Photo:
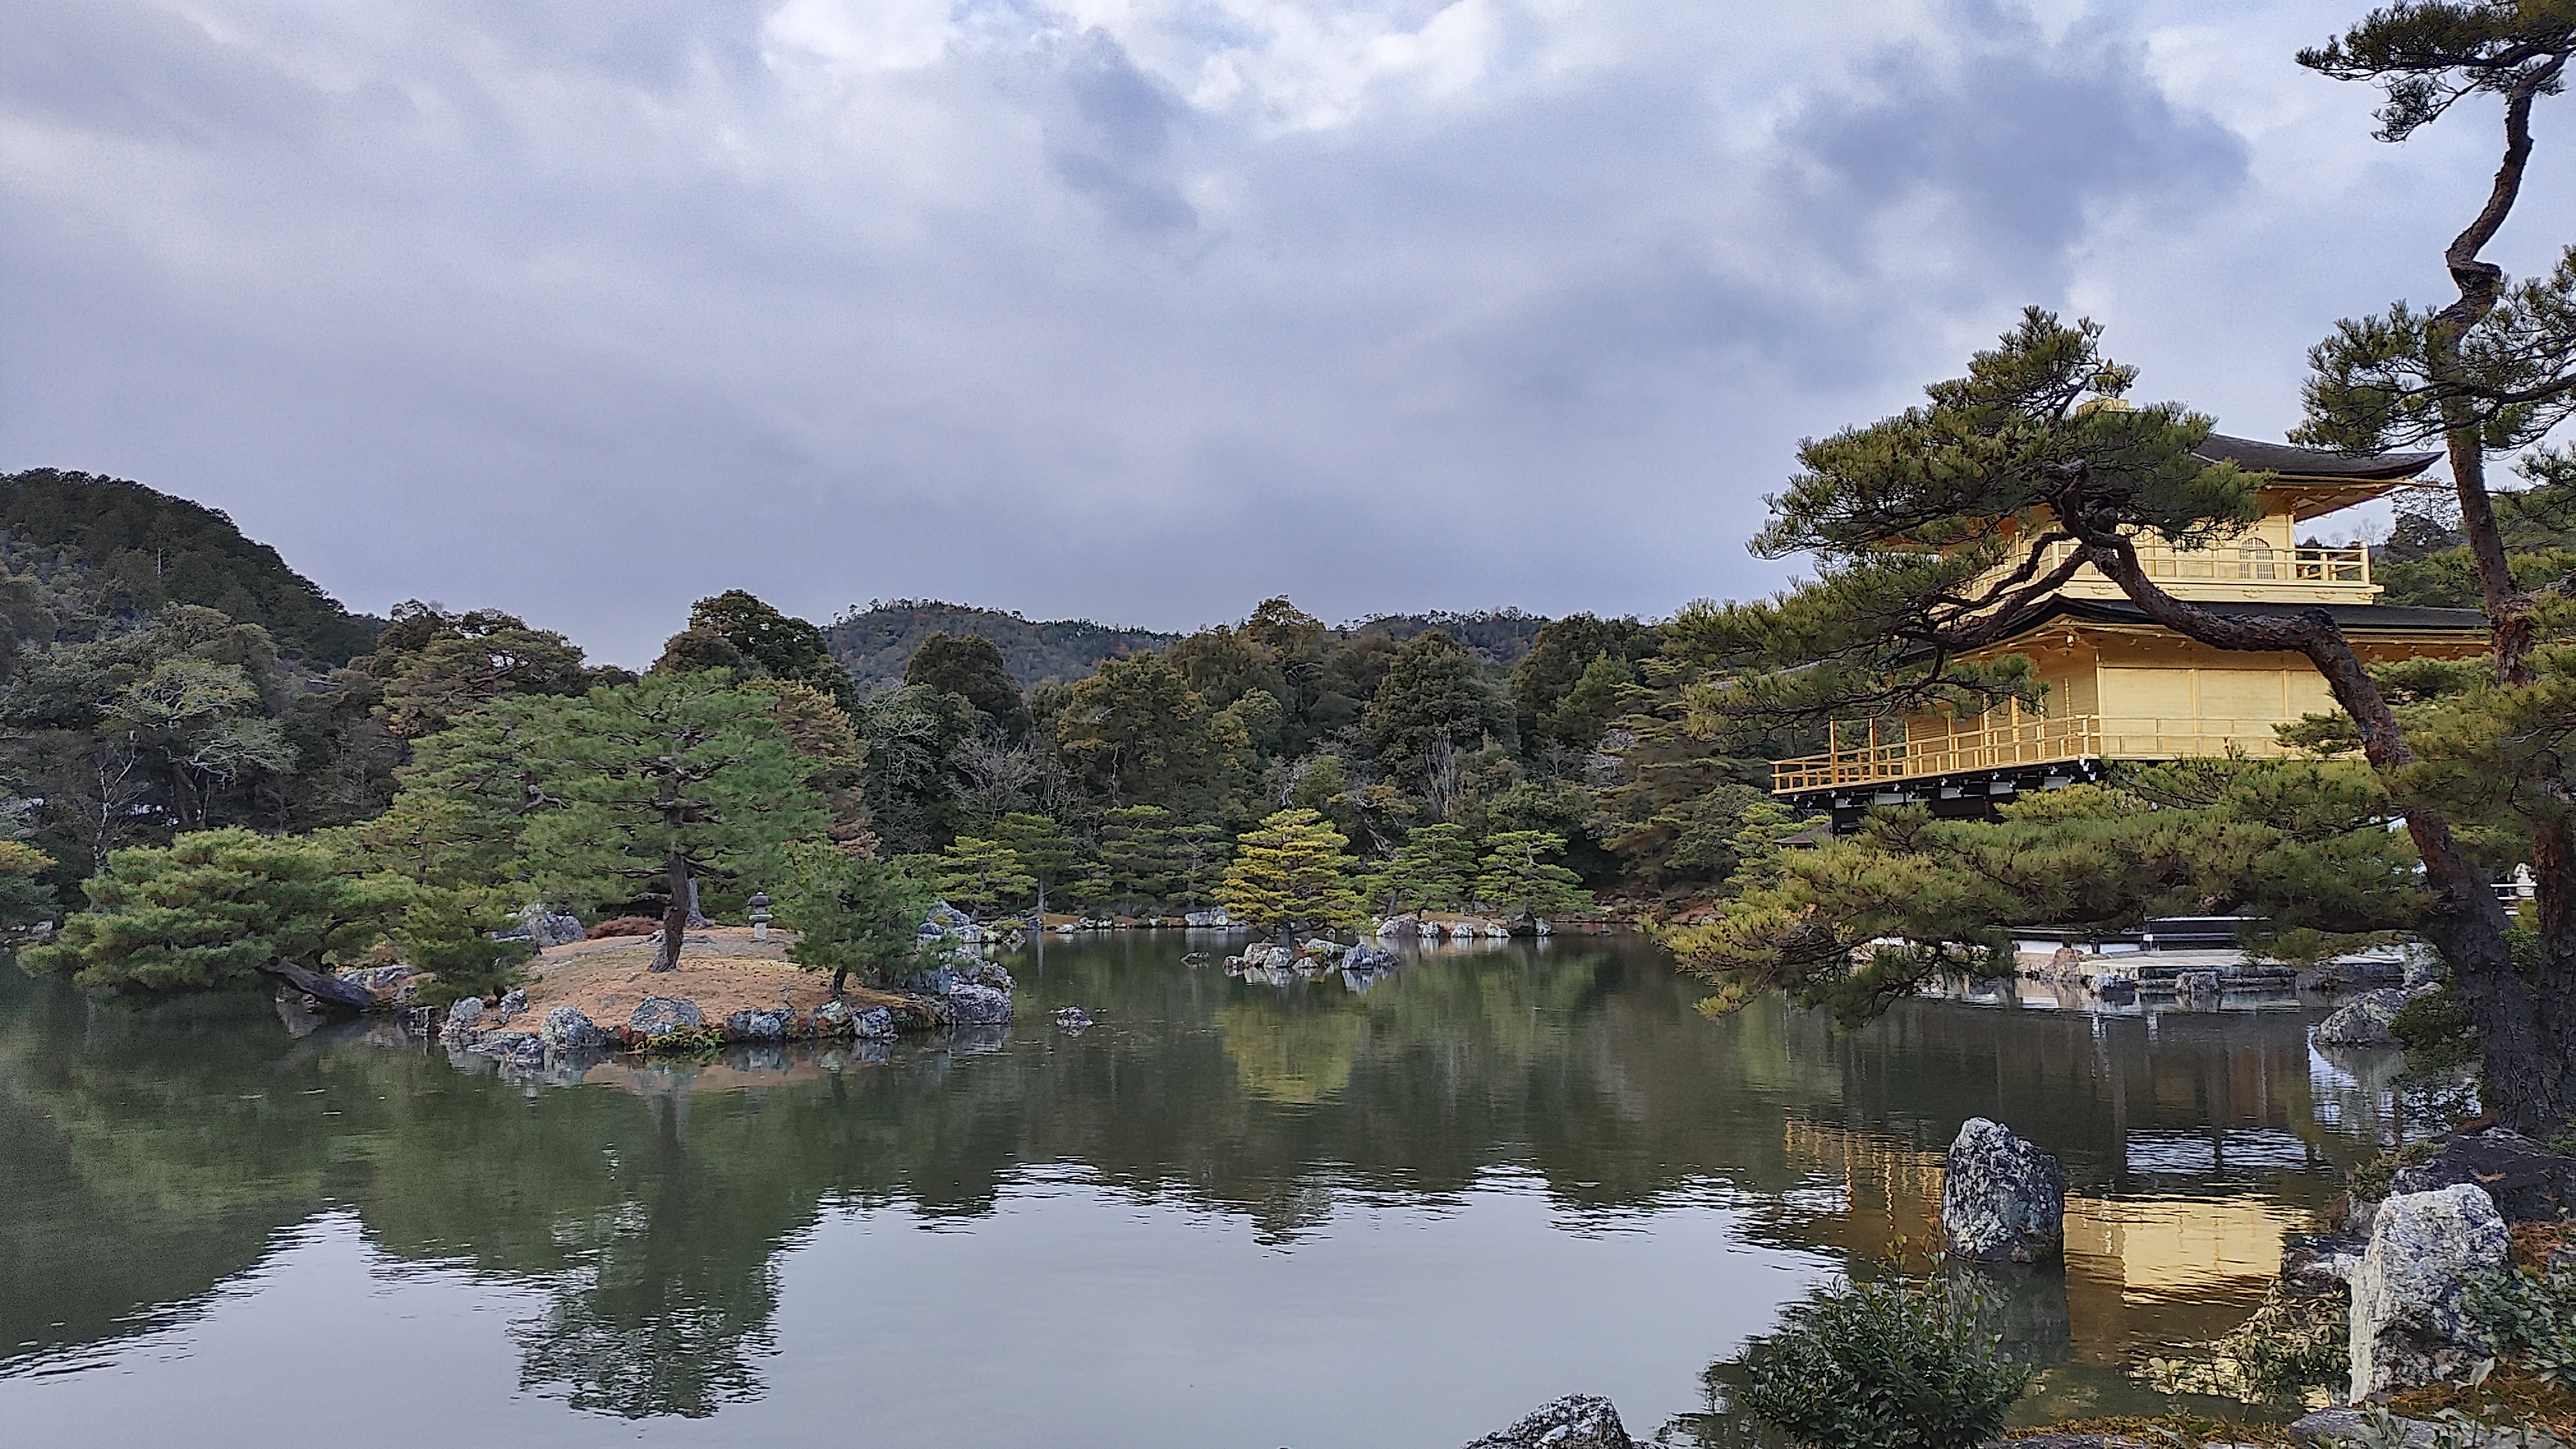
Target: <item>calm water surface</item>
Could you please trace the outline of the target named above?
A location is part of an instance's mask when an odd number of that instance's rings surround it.
[[[1994,1115],[2060,1156],[2074,1185],[2068,1269],[2018,1286],[2005,1325],[2017,1350],[2048,1364],[2022,1418],[2161,1406],[2124,1371],[2150,1354],[2226,1330],[2259,1299],[2282,1233],[2313,1229],[2359,1145],[2383,1134],[2383,1093],[2306,1046],[2304,1009],[2129,1017],[1922,1000],[1857,1035],[1770,1003],[1716,1022],[1650,946],[1620,937],[1425,953],[1361,992],[1332,977],[1281,989],[1182,965],[1180,936],[1139,933],[1013,954],[1021,1027],[980,1050],[911,1044],[881,1062],[805,1050],[674,1069],[601,1065],[576,1084],[504,1080],[378,1028],[295,1037],[255,1000],[122,1010],[0,973],[0,1440],[204,1445],[711,1444],[1454,1446],[1566,1391],[1610,1394],[1636,1433],[1714,1437],[1708,1371],[1841,1263],[1933,1236],[1940,1151],[1968,1115]],[[1081,1037],[1058,1034],[1047,1013],[1076,1002],[1101,1020]]]

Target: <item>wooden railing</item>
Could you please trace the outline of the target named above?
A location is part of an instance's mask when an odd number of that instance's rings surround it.
[[[1775,762],[1774,793],[1790,793],[2085,760],[2158,760],[2225,755],[2231,748],[2256,757],[2286,754],[2275,733],[2276,719],[2186,719],[2132,718],[2075,715],[2051,717],[2010,714],[1985,726],[1917,739],[1878,740],[1874,725],[1865,739],[1823,754]]]
[[[2142,539],[2133,542],[2142,570],[2152,579],[2167,580],[2368,588],[2372,581],[2367,547],[2274,549],[2260,542],[2244,542],[2186,551],[2158,541]],[[2062,562],[2077,546],[2063,541],[2047,549],[2046,565]]]

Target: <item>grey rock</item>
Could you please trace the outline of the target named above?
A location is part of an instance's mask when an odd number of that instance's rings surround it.
[[[1054,1014],[1055,1023],[1059,1029],[1071,1034],[1079,1034],[1094,1025],[1095,1021],[1088,1013],[1078,1006],[1067,1006],[1058,1009]]]
[[[2576,1159],[2551,1152],[2532,1139],[2501,1127],[2490,1127],[2479,1132],[2452,1137],[2432,1160],[2398,1169],[2392,1180],[2392,1193],[2419,1193],[2460,1183],[2472,1184],[2486,1193],[2506,1222],[2553,1222],[2576,1215]]]
[[[783,1009],[745,1009],[731,1014],[727,1019],[726,1028],[728,1039],[736,1041],[771,1042],[784,1040],[790,1013]]]
[[[491,1058],[502,1066],[522,1071],[534,1071],[542,1068],[545,1060],[545,1045],[535,1034],[520,1032],[484,1034],[472,1048],[475,1053]]]
[[[2397,1044],[2397,1039],[2391,1030],[2391,1023],[2409,999],[2409,993],[2402,988],[2388,987],[2362,993],[2340,1007],[2319,1024],[2314,1033],[2314,1042],[2324,1046],[2388,1046]]]
[[[1626,1432],[1614,1406],[1607,1398],[1585,1395],[1572,1395],[1550,1402],[1507,1429],[1472,1441],[1465,1449],[1634,1449],[1635,1443]]]
[[[1392,950],[1360,946],[1351,949],[1343,956],[1341,965],[1348,971],[1373,971],[1387,969],[1397,964],[1398,957]]]
[[[518,926],[506,934],[512,936],[522,936],[541,949],[566,945],[585,939],[586,931],[578,918],[567,913],[553,911],[541,904],[529,904],[518,913]]]
[[[590,1018],[577,1008],[566,1005],[550,1009],[543,1018],[538,1034],[545,1045],[560,1051],[576,1051],[596,1049],[604,1044],[605,1036]]]
[[[474,997],[466,997],[452,1004],[447,1010],[440,1032],[442,1043],[457,1044],[468,1041],[484,1029],[487,1010],[484,1002]]]
[[[1246,970],[1284,970],[1293,967],[1297,954],[1287,946],[1266,942],[1248,945],[1239,961]]]
[[[1347,948],[1340,944],[1324,938],[1317,937],[1307,939],[1302,945],[1303,952],[1309,955],[1332,958],[1336,958],[1344,954]]]
[[[2308,1298],[2345,1295],[2367,1245],[2367,1234],[2350,1232],[2339,1234],[2286,1237],[2281,1254],[2280,1281],[2285,1297]]]
[[[815,1011],[814,1018],[817,1034],[827,1036],[836,1036],[848,1033],[854,1014],[852,1010],[844,1001],[832,1000],[825,1003]]]
[[[2430,987],[2448,979],[2448,968],[2436,949],[2425,943],[2413,942],[2401,949],[2404,961],[2404,985],[2411,989]]]
[[[1008,993],[988,986],[965,984],[954,987],[947,997],[952,1023],[960,1027],[995,1026],[1010,1023],[1013,1013],[1012,1001]]]
[[[422,973],[409,965],[396,964],[365,968],[348,967],[335,970],[333,975],[383,1000],[393,999],[404,984]]]
[[[2286,1430],[2292,1443],[2302,1449],[2358,1449],[2369,1440],[2365,1434],[2367,1422],[2363,1411],[2347,1407],[2330,1407],[2314,1411],[2293,1422]],[[2436,1442],[2436,1426],[2427,1421],[2392,1417],[2395,1423],[2403,1426],[2403,1449],[2432,1449]]]
[[[507,1020],[520,1014],[527,1009],[528,1003],[526,992],[522,989],[514,989],[502,996],[493,1010],[498,1019]]]
[[[2173,978],[2176,995],[2187,997],[2214,997],[2220,994],[2222,987],[2222,977],[2219,971],[2205,969],[2178,971]]]
[[[1947,1153],[1941,1217],[1949,1253],[1975,1261],[2033,1263],[2062,1254],[2065,1178],[2058,1161],[1989,1119],[1971,1118],[1963,1126]]]
[[[704,1025],[703,1011],[695,1002],[684,998],[648,996],[631,1012],[627,1026],[650,1039],[662,1037],[684,1029],[696,1030]]]
[[[890,1011],[883,1007],[870,1007],[853,1014],[850,1024],[853,1036],[862,1041],[888,1041],[896,1035],[895,1022]]]
[[[2510,1237],[2504,1221],[2487,1195],[2476,1186],[2458,1184],[2426,1192],[2392,1194],[2374,1215],[2370,1242],[2351,1281],[2351,1399],[2441,1380],[2465,1378],[2478,1362],[2491,1356],[2489,1346],[2465,1311],[2463,1300],[2468,1284],[2510,1262]]]
[[[1227,911],[1222,908],[1189,912],[1184,915],[1184,925],[1195,928],[1225,928],[1233,924]]]
[[[1378,925],[1376,935],[1381,939],[1419,936],[1420,922],[1418,916],[1407,914],[1388,918]]]

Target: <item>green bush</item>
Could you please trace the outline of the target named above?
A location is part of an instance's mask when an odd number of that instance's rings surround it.
[[[2436,1070],[2461,1065],[2476,1058],[2478,1050],[2473,1024],[2464,1007],[2446,986],[2410,1000],[2392,1019],[2390,1030],[2407,1050],[2409,1066],[2419,1070]]]
[[[2576,1392],[2576,1274],[2515,1268],[2470,1285],[2465,1302],[2468,1312],[2500,1353],[2563,1392]]]
[[[1836,1282],[1786,1311],[1781,1328],[1750,1346],[1745,1359],[1748,1383],[1736,1396],[1739,1405],[1769,1426],[1817,1449],[1967,1449],[1998,1434],[2009,1408],[2027,1386],[2030,1369],[2004,1361],[1996,1339],[1978,1329],[1974,1299],[1960,1301],[1929,1282],[1902,1280],[1884,1283]]]

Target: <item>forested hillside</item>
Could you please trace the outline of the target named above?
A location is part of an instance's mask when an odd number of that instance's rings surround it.
[[[294,572],[272,548],[244,537],[229,516],[133,482],[41,468],[0,477],[0,574],[16,586],[1,602],[12,637],[87,639],[106,628],[134,626],[170,603],[212,608],[234,621],[259,625],[280,651],[328,668],[371,648],[377,623],[353,615],[311,581]]]
[[[1166,649],[1183,636],[1079,620],[1031,621],[1016,613],[928,600],[896,600],[846,612],[824,630],[833,654],[850,673],[862,696],[899,686],[921,642],[934,634],[988,639],[1000,650],[1005,670],[1024,690],[1050,680],[1070,683],[1090,676],[1102,661]],[[1475,612],[1377,616],[1328,631],[1339,639],[1374,633],[1400,643],[1437,629],[1459,643],[1478,661],[1509,668],[1529,652],[1548,619],[1514,608]]]
[[[1114,627],[1085,620],[1031,621],[1015,613],[928,600],[894,600],[848,611],[824,629],[833,656],[848,670],[862,696],[902,685],[906,668],[923,640],[934,634],[990,639],[1000,651],[1005,668],[1023,688],[1051,679],[1068,682],[1089,676],[1101,661],[1164,648],[1177,640],[1177,635]]]
[[[617,853],[611,796],[650,774],[650,761],[608,755],[680,731],[742,774],[738,805],[697,823],[728,837],[690,844],[678,858],[738,858],[710,883],[710,906],[786,881],[788,859],[890,861],[977,910],[1137,910],[1204,903],[1218,882],[1323,843],[1336,910],[1490,906],[1525,915],[1564,910],[1591,886],[1687,894],[1725,877],[1774,746],[1805,742],[1732,739],[1732,753],[1686,728],[1683,692],[1711,666],[1656,625],[1580,614],[1549,621],[1515,611],[1385,617],[1335,628],[1277,597],[1240,620],[1179,636],[916,601],[874,606],[822,630],[739,590],[696,601],[647,676],[591,666],[565,637],[506,614],[405,603],[373,631],[215,513],[128,483],[51,472],[12,478],[0,613],[0,926],[58,917],[84,898],[140,891],[119,870],[279,873],[340,894],[412,959],[447,959],[460,984],[504,967],[488,932],[532,900],[598,913],[658,912],[674,896],[650,864]],[[123,962],[82,947],[90,982],[154,990],[229,981],[230,966]]]

